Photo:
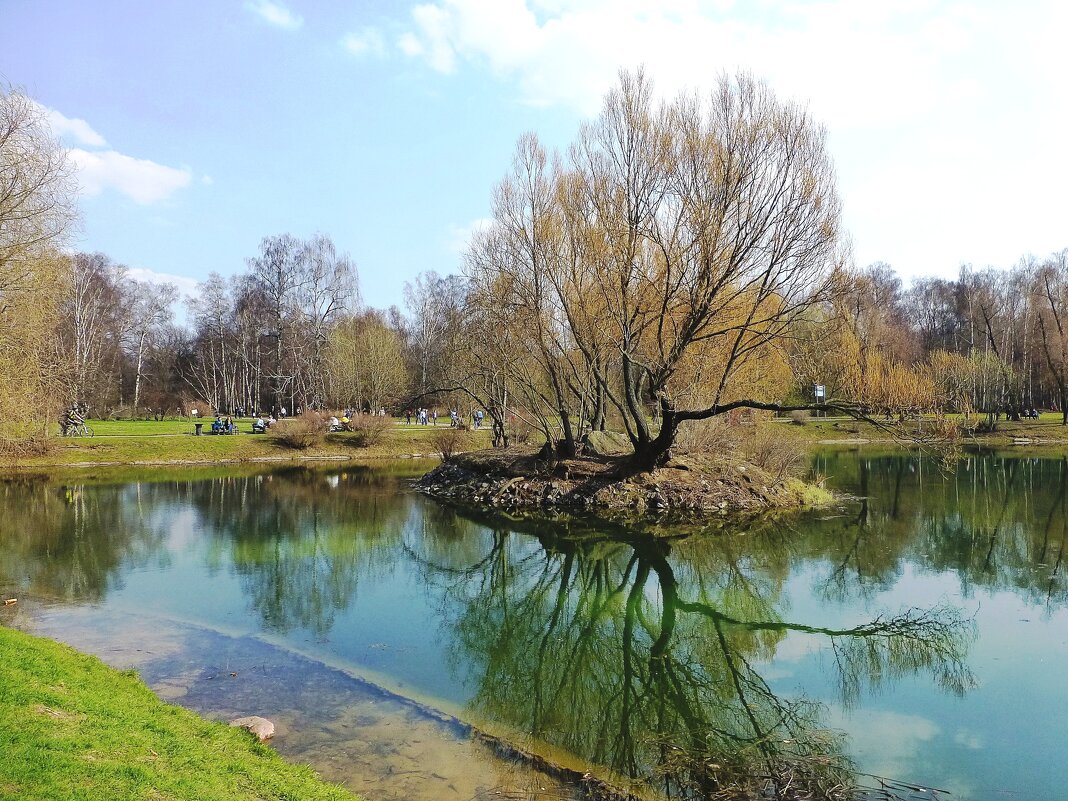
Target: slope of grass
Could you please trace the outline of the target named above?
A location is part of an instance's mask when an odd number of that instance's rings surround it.
[[[96,659],[54,642],[0,627],[0,801],[113,801],[117,799],[155,801],[265,801],[269,800],[356,801],[355,795],[319,780],[310,769],[285,763],[269,746],[258,744],[248,733],[200,718],[192,712],[162,703],[134,674],[115,671]]]

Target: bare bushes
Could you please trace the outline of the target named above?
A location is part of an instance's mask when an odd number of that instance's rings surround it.
[[[279,420],[270,427],[270,434],[280,445],[296,450],[305,450],[323,443],[329,427],[328,420],[318,412],[308,411],[297,417]]]
[[[736,425],[731,424],[726,418],[714,417],[706,420],[688,422],[680,428],[676,441],[679,448],[686,452],[720,453],[735,450],[743,434]]]
[[[740,450],[746,460],[766,471],[777,479],[801,475],[807,466],[808,457],[805,445],[795,439],[778,435],[774,428],[770,427],[758,427],[748,439],[742,443]]]
[[[789,417],[791,423],[798,426],[806,426],[811,417],[811,413],[806,410],[795,410],[790,412]]]
[[[470,447],[470,434],[466,431],[453,428],[445,428],[433,432],[429,439],[434,452],[438,453],[444,461],[448,462],[456,455],[465,451]]]
[[[712,418],[680,428],[678,441],[684,450],[691,453],[734,454],[759,467],[779,479],[789,476],[798,476],[803,473],[808,461],[805,445],[792,436],[786,436],[777,424],[759,424],[753,425],[737,424],[722,418]]]
[[[55,449],[55,439],[51,437],[44,431],[34,431],[29,434],[12,437],[0,431],[0,456],[15,459],[29,457],[37,457],[47,455]]]
[[[371,447],[379,443],[387,432],[391,429],[393,424],[391,417],[378,415],[356,414],[348,423],[348,428],[353,436],[349,438],[351,443],[359,447]]]

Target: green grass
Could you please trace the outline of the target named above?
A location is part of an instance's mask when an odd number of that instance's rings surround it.
[[[205,464],[239,461],[296,461],[309,458],[379,459],[419,454],[434,456],[433,432],[447,429],[445,425],[423,427],[394,424],[375,445],[361,448],[356,434],[346,433],[328,434],[321,443],[303,450],[288,448],[269,434],[251,434],[251,418],[237,420],[239,433],[235,435],[215,435],[193,436],[192,423],[183,420],[147,421],[88,420],[97,436],[54,438],[49,449],[41,454],[21,457],[16,461],[0,459],[0,466],[26,468],[91,464],[136,464],[140,463],[179,464]],[[471,448],[489,447],[490,431],[484,429],[470,434]]]
[[[0,801],[183,801],[306,800],[355,801],[356,795],[320,781],[310,769],[285,763],[269,746],[257,743],[248,733],[200,718],[192,712],[161,702],[134,674],[118,672],[98,660],[57,643],[0,627]]]
[[[1044,449],[1058,451],[1068,448],[1068,427],[1061,425],[1062,418],[1060,413],[1042,413],[1038,420],[999,421],[995,431],[967,436],[963,442],[990,447],[1012,446],[1018,439],[1030,439]],[[795,425],[786,420],[775,420],[776,424],[781,426],[786,436],[814,445],[827,441],[836,442],[860,439],[882,442],[894,441],[893,433],[870,423],[846,417],[825,418],[811,418],[803,425]],[[907,422],[899,428],[902,434],[907,435],[922,427],[925,420]],[[986,418],[972,416],[973,423]],[[960,419],[959,415],[948,416]]]

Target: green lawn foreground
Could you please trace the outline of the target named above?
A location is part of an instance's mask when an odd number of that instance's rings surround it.
[[[308,768],[287,763],[271,748],[256,742],[248,732],[204,719],[187,710],[161,702],[133,673],[116,671],[99,660],[52,641],[0,626],[0,801],[185,801],[268,801],[358,801],[357,797],[340,787],[324,783]]]

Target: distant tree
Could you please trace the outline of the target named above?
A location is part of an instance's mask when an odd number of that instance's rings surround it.
[[[292,395],[296,378],[295,349],[297,344],[295,312],[299,306],[299,297],[304,288],[304,280],[299,261],[302,244],[288,233],[264,238],[261,243],[261,254],[248,260],[251,279],[263,297],[270,328],[269,335],[274,344],[274,357],[268,377],[270,382],[273,402],[278,407],[284,406],[288,395]]]
[[[304,379],[304,405],[321,406],[327,398],[325,351],[332,326],[347,312],[353,311],[359,300],[356,269],[347,254],[339,254],[331,238],[320,234],[304,243],[298,254],[298,262],[301,275],[298,294],[300,306],[299,329],[308,342],[307,354],[300,364],[300,372]]]
[[[1062,416],[1062,425],[1068,425],[1068,248],[1055,254],[1040,267],[1034,279],[1033,290],[1037,312],[1036,317],[1042,355],[1055,388]]]
[[[414,388],[418,393],[427,393],[436,379],[434,372],[435,361],[439,358],[444,334],[449,323],[449,316],[463,295],[462,280],[457,276],[441,277],[434,271],[420,273],[413,282],[406,282],[404,286],[404,296],[409,315],[409,336],[414,352],[414,360],[417,366],[417,382]]]
[[[79,253],[68,259],[69,270],[56,339],[60,360],[67,378],[66,402],[88,403],[94,411],[99,411],[119,399],[119,374],[122,356],[121,348],[130,320],[126,300],[127,270],[102,253],[87,254]]]
[[[330,384],[331,395],[342,404],[372,411],[391,406],[409,390],[410,380],[404,358],[404,342],[400,331],[388,324],[381,313],[374,310],[367,310],[361,313],[344,318],[333,328],[324,353]]]
[[[170,284],[157,285],[134,281],[126,287],[128,323],[126,327],[127,345],[134,368],[134,386],[132,404],[135,410],[140,406],[146,358],[152,347],[160,342],[173,318],[173,306],[178,296],[177,288]]]

